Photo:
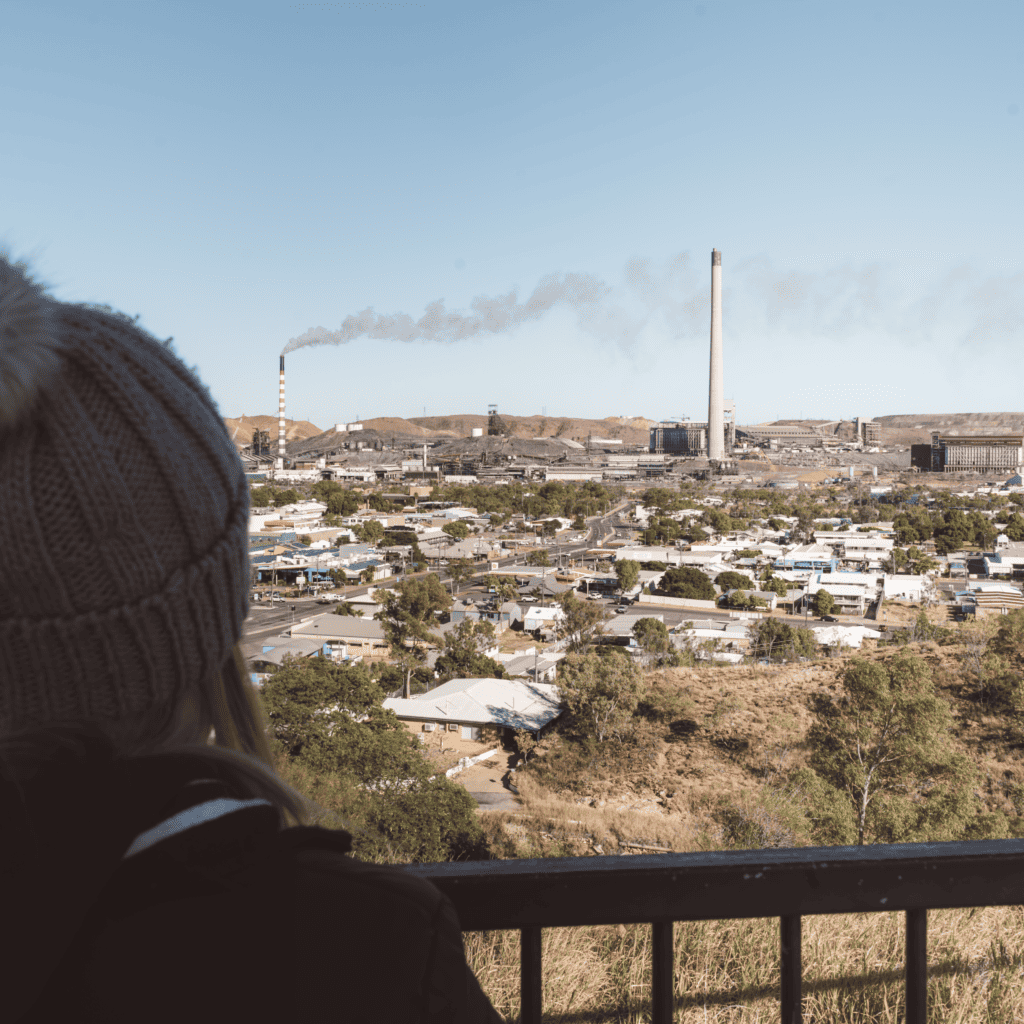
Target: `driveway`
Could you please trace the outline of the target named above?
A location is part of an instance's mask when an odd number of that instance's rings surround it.
[[[453,780],[466,788],[481,810],[516,810],[519,806],[518,800],[508,787],[505,781],[508,771],[518,760],[518,755],[499,749],[494,756],[476,764],[456,775]]]

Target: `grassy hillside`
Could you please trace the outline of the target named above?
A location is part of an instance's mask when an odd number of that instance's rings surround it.
[[[519,811],[482,813],[494,852],[501,856],[585,856],[642,852],[640,846],[683,851],[763,845],[805,845],[812,842],[807,797],[786,784],[808,759],[807,731],[813,719],[809,705],[815,694],[838,692],[839,677],[853,655],[797,665],[667,669],[647,678],[665,714],[640,716],[630,734],[597,747],[565,731],[546,738],[531,765],[514,773],[523,801]],[[999,1022],[1023,1018],[1024,909],[1015,907],[929,913],[930,1021]],[[804,919],[805,1019],[854,1024],[869,1020],[897,1024],[903,1016],[903,917],[899,913]],[[778,1021],[778,922],[773,920],[680,924],[676,926],[677,1021]],[[650,933],[646,925],[548,930],[544,933],[544,1007],[554,1020],[649,1021]],[[972,631],[951,632],[935,640],[908,645],[929,664],[940,694],[953,711],[952,745],[979,767],[977,791],[985,810],[1003,813],[1010,833],[1021,834],[1024,778],[1019,732],[1005,712],[980,702],[970,660]],[[486,991],[501,1013],[513,1020],[518,1009],[518,936],[511,932],[467,935],[467,951]],[[750,844],[751,828],[737,830],[736,823],[755,823],[760,842]],[[870,661],[891,655],[889,648],[862,651]],[[979,624],[975,631],[992,633],[994,625]],[[906,607],[907,620],[921,609]]]

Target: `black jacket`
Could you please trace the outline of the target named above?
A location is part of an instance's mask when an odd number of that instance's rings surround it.
[[[46,783],[35,784],[20,818],[9,787],[3,803],[6,819],[4,851],[5,934],[18,944],[13,956],[2,959],[5,1019],[30,1024],[55,1021],[152,1022],[389,1022],[496,1024],[501,1021],[466,964],[459,923],[451,903],[433,886],[401,870],[352,860],[348,833],[305,827],[281,829],[277,810],[266,804],[244,807],[167,837],[124,860],[136,836],[180,811],[233,793],[225,781],[194,782],[211,773],[181,758],[148,758],[82,769],[81,763],[50,771],[51,800],[43,805]]]

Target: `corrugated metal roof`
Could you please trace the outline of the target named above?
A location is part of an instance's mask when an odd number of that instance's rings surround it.
[[[314,635],[325,638],[335,638],[384,639],[384,631],[381,623],[375,620],[353,616],[344,616],[331,613],[322,613],[292,628],[289,634],[293,637]]]
[[[417,721],[448,721],[470,725],[487,725],[536,731],[557,717],[562,711],[556,686],[513,679],[476,678],[472,679],[453,679],[429,692],[413,698],[388,698],[383,703],[384,707],[394,711],[399,718]]]

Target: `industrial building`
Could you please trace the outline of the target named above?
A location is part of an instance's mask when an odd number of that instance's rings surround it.
[[[681,421],[662,421],[650,429],[649,451],[653,454],[665,454],[685,456],[708,455],[708,427],[707,422]],[[727,418],[723,423],[723,444],[727,453],[732,451],[736,440],[735,418]],[[727,408],[727,417],[732,408],[731,403]]]
[[[930,469],[935,472],[962,472],[1015,471],[1024,464],[1024,436],[1018,434],[1010,435],[946,436],[933,431],[930,454]]]
[[[856,428],[858,438],[865,447],[876,447],[882,444],[882,426],[880,422],[871,420],[862,420],[859,416],[856,420]]]
[[[822,445],[825,436],[817,430],[798,425],[784,424],[756,424],[742,428],[744,433],[748,438],[756,443],[768,442],[774,446],[785,445],[791,445],[805,447]]]

